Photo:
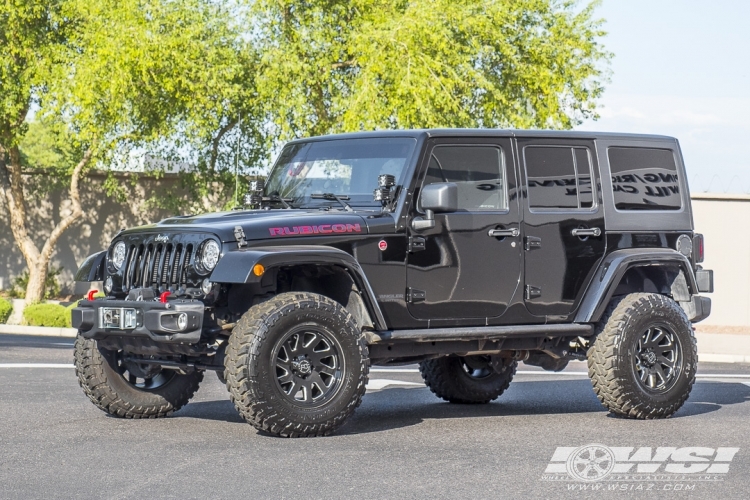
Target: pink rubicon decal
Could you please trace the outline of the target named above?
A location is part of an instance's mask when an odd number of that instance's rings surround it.
[[[384,240],[380,240],[378,244],[378,248],[382,251],[384,251],[387,249],[388,245],[386,241]]]
[[[320,234],[343,233],[357,233],[361,232],[361,228],[360,224],[321,224],[323,225],[303,226],[281,227],[271,227],[269,230],[271,236],[288,236],[309,235]]]

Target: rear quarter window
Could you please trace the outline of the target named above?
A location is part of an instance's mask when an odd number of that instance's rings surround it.
[[[613,194],[616,209],[628,211],[640,210],[657,211],[679,210],[683,207],[679,184],[678,173],[673,151],[665,149],[626,147],[609,147],[608,152],[610,171],[612,176]]]

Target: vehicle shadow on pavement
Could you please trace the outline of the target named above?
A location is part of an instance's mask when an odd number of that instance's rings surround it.
[[[225,400],[191,402],[173,415],[176,417],[184,417],[219,421],[233,423],[245,423],[236,410],[232,402],[227,399]]]
[[[685,404],[672,418],[677,418],[708,413],[719,410],[724,406],[742,403],[750,401],[750,387],[741,383],[699,382],[694,385],[692,391],[688,400]]]
[[[425,388],[392,388],[366,394],[363,403],[340,434],[353,434],[383,431],[418,424],[425,420],[473,418],[597,412],[605,412],[594,396],[589,380],[565,380],[552,382],[544,381],[514,382],[505,394],[489,404],[451,404],[440,399]]]
[[[583,413],[598,413],[611,418],[619,418],[607,413],[595,396],[588,380],[547,381],[515,381],[506,393],[490,404],[469,405],[451,404],[441,400],[424,387],[394,387],[368,392],[365,396],[362,404],[341,430],[337,432],[338,435],[374,433],[417,425],[427,420],[490,417],[509,417]],[[688,401],[672,418],[676,419],[713,412],[727,405],[744,403],[750,400],[750,387],[740,383],[699,382],[695,385]],[[183,417],[235,423],[244,423],[229,400],[193,401],[174,415],[179,418]]]

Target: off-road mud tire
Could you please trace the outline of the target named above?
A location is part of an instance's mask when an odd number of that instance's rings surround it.
[[[127,382],[116,368],[115,352],[98,348],[95,340],[86,339],[79,335],[74,346],[75,371],[83,391],[98,408],[111,415],[124,418],[159,418],[168,416],[188,403],[198,389],[203,377],[203,372],[197,371],[183,375],[170,372],[170,379],[162,386],[149,390],[140,389]]]
[[[304,292],[288,292],[254,306],[244,314],[233,330],[225,355],[225,374],[230,397],[243,419],[261,431],[281,437],[309,437],[329,435],[342,425],[360,404],[366,388],[369,370],[368,348],[363,334],[353,318],[340,304],[325,296]],[[344,364],[340,387],[331,398],[317,407],[302,407],[286,399],[277,383],[273,357],[274,346],[286,333],[302,325],[310,325],[314,328],[323,328],[327,335],[335,337],[340,346]]]
[[[455,356],[447,356],[421,362],[419,366],[421,374],[428,388],[437,396],[448,402],[458,404],[485,404],[496,399],[507,390],[517,369],[517,361],[508,360],[503,366],[501,372],[493,370],[485,378],[472,378],[464,368],[462,358]]]
[[[652,293],[635,293],[613,299],[599,322],[595,341],[588,351],[588,371],[594,391],[601,402],[612,414],[629,418],[644,419],[666,418],[674,414],[685,402],[689,396],[695,379],[698,358],[696,342],[691,325],[683,309],[669,297]],[[664,325],[677,336],[681,347],[682,367],[671,388],[662,393],[649,392],[639,383],[634,368],[634,346],[638,339],[650,326],[659,324]]]

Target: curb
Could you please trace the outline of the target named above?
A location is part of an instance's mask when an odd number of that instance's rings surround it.
[[[15,334],[20,335],[43,336],[65,337],[74,338],[77,336],[77,330],[72,328],[52,327],[25,326],[17,325],[10,325],[0,324],[0,334]]]

